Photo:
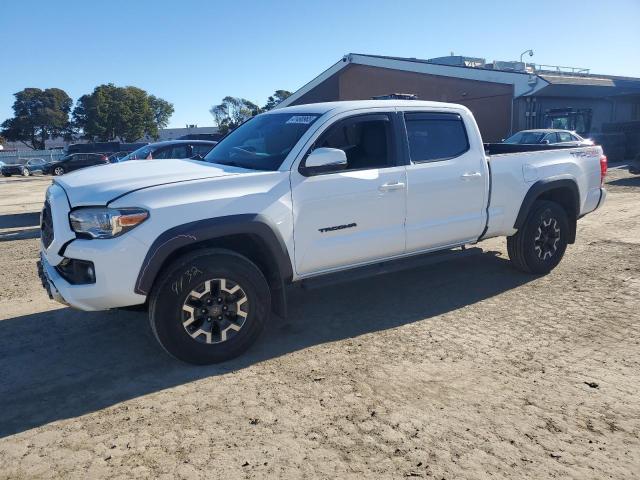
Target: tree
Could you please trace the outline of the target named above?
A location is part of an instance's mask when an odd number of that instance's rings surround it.
[[[286,90],[276,90],[273,95],[269,96],[266,105],[261,109],[264,111],[268,111],[274,108],[281,102],[293,94]]]
[[[172,104],[160,98],[150,95],[149,98],[150,105],[154,115],[155,123],[158,128],[165,128],[168,124],[169,119],[174,112],[174,108]]]
[[[84,138],[91,141],[109,141],[118,140],[132,143],[145,135],[158,139],[158,130],[165,127],[174,110],[173,105],[164,100],[149,94],[143,90],[133,86],[119,87],[111,84],[97,86],[92,93],[84,95],[79,99],[73,113],[74,125],[81,130]]]
[[[72,99],[62,89],[52,88],[42,90],[38,88],[26,88],[14,95],[16,99],[13,105],[14,117],[6,120],[2,124],[0,133],[9,141],[18,141],[33,149],[44,149],[46,140],[54,137],[62,136],[70,140],[72,133],[71,124],[69,120],[69,115],[72,105]]]
[[[220,133],[225,134],[229,131],[235,129],[242,123],[248,119],[260,113],[260,108],[255,104],[243,98],[227,96],[222,99],[222,103],[211,107],[210,112],[214,118],[214,120],[219,129]]]

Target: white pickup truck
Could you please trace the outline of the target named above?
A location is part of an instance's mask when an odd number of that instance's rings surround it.
[[[518,269],[537,274],[547,273],[559,263],[568,244],[575,242],[577,219],[601,206],[607,194],[602,186],[607,164],[600,147],[559,148],[551,146],[484,145],[471,111],[460,105],[419,101],[375,100],[313,104],[277,109],[251,119],[223,139],[202,161],[181,160],[135,161],[90,168],[56,178],[48,189],[42,217],[40,277],[51,297],[81,310],[97,310],[146,304],[156,338],[169,353],[184,361],[202,364],[224,361],[241,353],[255,341],[271,314],[286,316],[286,285],[296,282],[333,281],[387,270],[396,265],[412,265],[466,253],[464,247],[489,237],[506,236],[510,259]]]

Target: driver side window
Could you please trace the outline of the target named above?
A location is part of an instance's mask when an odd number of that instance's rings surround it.
[[[391,151],[391,132],[392,122],[387,114],[376,114],[349,118],[339,121],[327,129],[316,141],[310,151],[322,147],[339,149],[345,152],[347,159],[347,167],[339,170],[342,172],[347,171],[380,168],[393,166]]]

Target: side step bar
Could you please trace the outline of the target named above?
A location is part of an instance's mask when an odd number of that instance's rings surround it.
[[[370,277],[415,268],[420,268],[452,260],[464,258],[481,254],[484,251],[479,247],[467,248],[463,247],[402,258],[403,259],[385,261],[334,273],[322,275],[303,280],[300,283],[301,287],[308,290]]]

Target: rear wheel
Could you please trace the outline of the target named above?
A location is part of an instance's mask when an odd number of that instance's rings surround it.
[[[30,172],[27,167],[23,168],[21,174],[22,172],[22,175],[26,177],[30,176]]]
[[[270,312],[270,293],[268,284],[261,271],[248,259],[232,252],[221,250],[202,250],[179,258],[162,273],[162,277],[154,288],[149,305],[149,315],[151,327],[158,341],[169,354],[188,363],[199,364],[217,363],[236,357],[247,349],[257,338],[264,327]]]
[[[65,172],[64,168],[59,166],[54,168],[54,175],[59,176],[64,174]]]
[[[566,250],[568,244],[569,224],[566,211],[557,203],[549,201],[536,201],[533,206],[522,228],[514,235],[507,238],[507,248],[510,259],[516,268],[529,273],[544,274],[549,272],[559,264]]]
[[[1,174],[5,177],[9,177],[12,175],[9,173],[3,173]]]

